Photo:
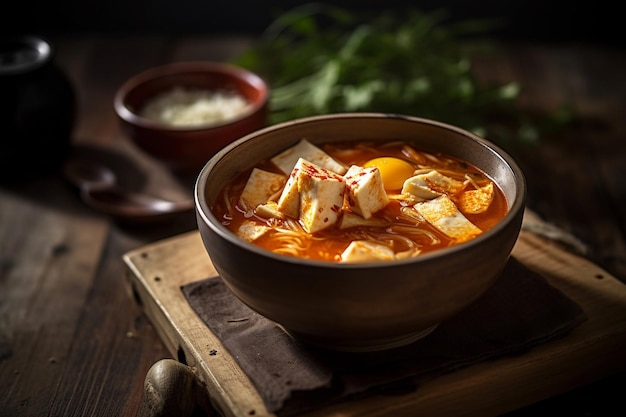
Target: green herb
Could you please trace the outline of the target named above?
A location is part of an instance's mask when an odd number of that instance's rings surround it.
[[[472,72],[470,54],[475,47],[491,48],[487,41],[475,42],[477,36],[487,34],[494,22],[467,21],[444,25],[445,13],[441,12],[426,14],[414,9],[385,13],[374,16],[358,16],[340,8],[313,2],[282,14],[268,27],[259,41],[234,62],[262,75],[269,81],[272,92],[270,103],[270,124],[313,115],[341,112],[374,112],[397,113],[434,119],[456,125],[497,141],[515,140],[532,141],[539,136],[537,128],[514,107],[520,86],[513,83],[488,88],[478,85]],[[507,117],[507,128],[503,129],[502,124],[493,125],[494,114]]]

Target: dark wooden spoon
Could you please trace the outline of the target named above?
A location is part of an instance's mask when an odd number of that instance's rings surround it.
[[[115,173],[109,168],[95,161],[79,159],[74,159],[66,163],[64,170],[66,177],[76,186],[80,189],[81,197],[86,204],[95,209],[122,220],[143,221],[158,220],[163,218],[190,211],[194,208],[193,200],[171,201],[147,194],[124,189],[118,186]]]

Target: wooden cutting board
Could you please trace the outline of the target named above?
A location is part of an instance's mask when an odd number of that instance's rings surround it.
[[[580,305],[589,318],[567,336],[538,346],[523,354],[483,362],[436,378],[422,385],[415,392],[391,396],[379,395],[340,404],[310,413],[304,416],[347,417],[355,416],[422,415],[452,416],[465,415],[498,415],[568,391],[626,369],[626,286],[613,276],[587,260],[564,250],[557,244],[523,231],[512,253],[516,258],[543,275],[552,284]],[[148,245],[127,253],[122,257],[128,271],[128,280],[134,296],[140,303],[174,358],[190,366],[207,392],[214,407],[224,416],[251,417],[270,416],[260,396],[243,371],[189,306],[180,288],[184,284],[217,275],[201,241],[199,232],[193,231]]]

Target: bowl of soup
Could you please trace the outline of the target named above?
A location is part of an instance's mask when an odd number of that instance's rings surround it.
[[[196,175],[207,160],[227,144],[253,131],[266,126],[267,109],[269,93],[268,86],[260,76],[245,69],[226,63],[203,61],[188,61],[171,63],[147,69],[128,78],[118,89],[114,98],[114,107],[123,131],[129,140],[143,152],[177,172]]]
[[[241,302],[278,325],[296,339],[321,348],[340,351],[377,351],[417,343],[445,321],[461,313],[496,282],[509,258],[520,231],[526,196],[526,183],[522,172],[512,157],[492,143],[458,127],[432,120],[395,114],[347,113],[308,117],[268,127],[247,135],[224,148],[208,161],[198,175],[194,191],[198,228],[206,251],[224,283]]]

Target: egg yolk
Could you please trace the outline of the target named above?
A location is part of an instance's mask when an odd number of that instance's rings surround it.
[[[377,167],[380,171],[385,190],[398,190],[402,188],[405,180],[413,176],[415,169],[410,163],[401,159],[393,157],[380,157],[367,161],[364,165],[365,168]]]

